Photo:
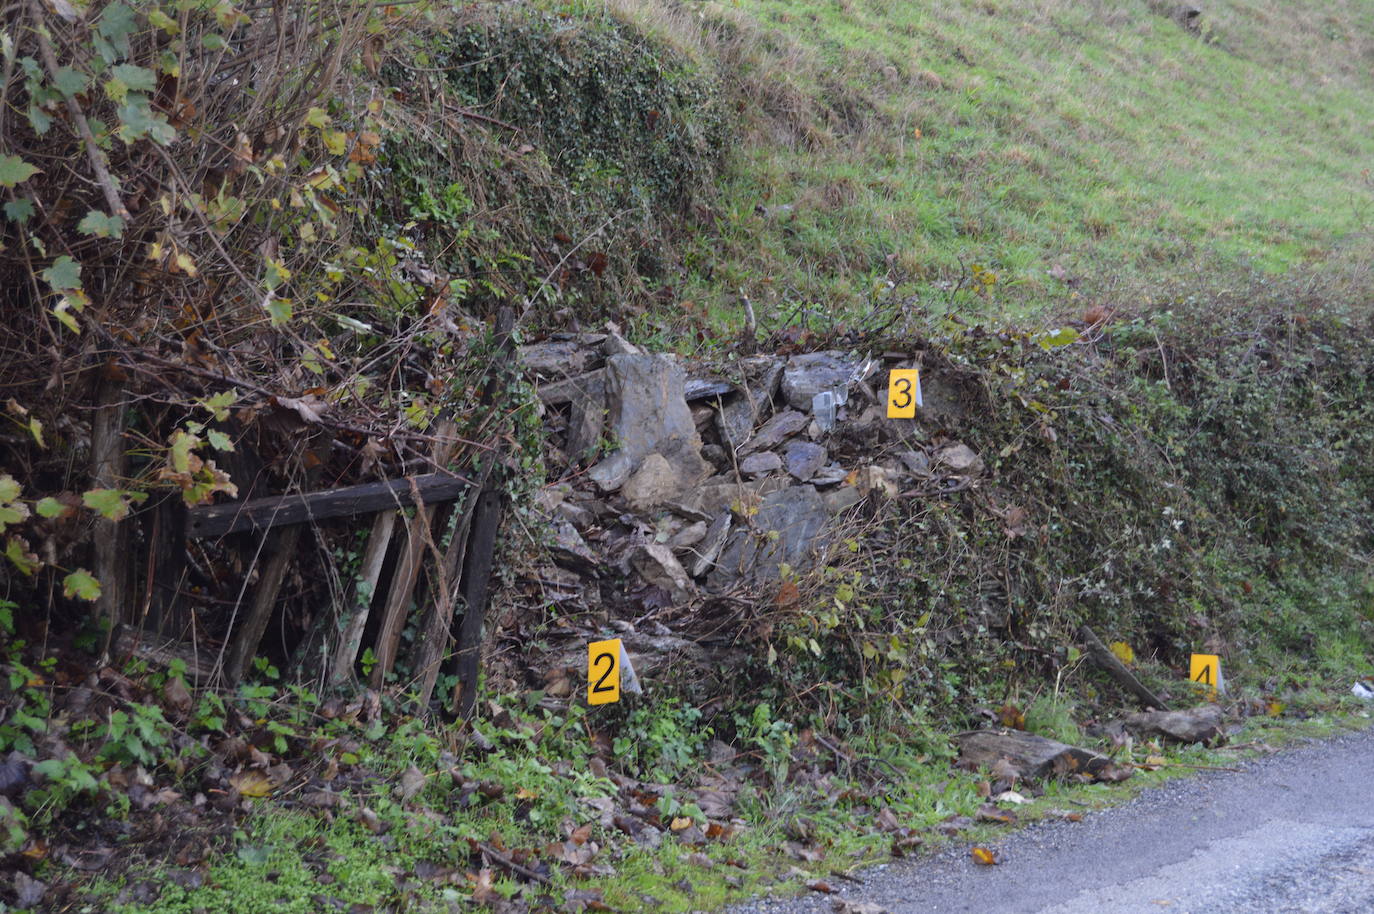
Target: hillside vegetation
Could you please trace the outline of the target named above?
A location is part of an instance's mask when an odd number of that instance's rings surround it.
[[[1129,307],[1151,302],[1150,282],[1181,270],[1224,271],[1243,263],[1269,271],[1367,259],[1374,186],[1369,178],[1374,10],[1362,3],[1217,2],[1187,25],[1169,14],[1175,4],[1138,2],[778,2],[741,0],[718,4],[620,3],[614,7],[720,73],[741,113],[720,202],[722,254],[694,273],[687,297],[722,304],[737,285],[766,301],[795,305],[800,298],[822,313],[838,303],[863,307],[884,296],[946,307],[950,285],[971,272],[984,296],[956,303],[989,314],[1063,307],[1074,289]]]
[[[947,734],[994,717],[1074,741],[1125,701],[1078,649],[1081,624],[1133,649],[1137,675],[1183,705],[1199,696],[1184,679],[1192,651],[1223,655],[1233,716],[1325,713],[1332,685],[1373,673],[1374,288],[1374,5],[1218,0],[1195,17],[1164,1],[554,0],[376,5],[92,2],[7,6],[0,38],[0,415],[0,855],[32,881],[0,885],[0,900],[162,913],[237,903],[243,911],[315,910],[324,902],[401,910],[698,908],[761,889],[799,862],[819,873],[967,832],[995,779],[951,770]],[[919,367],[946,408],[895,424],[853,402],[832,435],[853,500],[814,567],[671,605],[672,637],[731,652],[716,694],[691,693],[677,669],[622,706],[587,708],[578,668],[541,668],[563,648],[654,618],[664,599],[619,561],[559,565],[549,498],[589,487],[587,467],[618,446],[603,433],[581,455],[561,453],[567,407],[542,400],[513,347],[606,329],[610,345],[675,351],[704,373],[737,379],[747,355],[833,349]],[[400,513],[392,549],[369,517],[188,540],[186,512],[215,503],[433,474],[477,479],[482,494],[447,514]],[[610,493],[581,532],[605,550],[667,537],[673,518],[638,516]],[[474,576],[494,606],[474,631],[486,679],[462,693],[451,622]],[[888,489],[875,476],[953,446],[969,451],[977,470]],[[492,575],[464,549],[480,506],[506,504]],[[120,653],[119,631],[164,634],[180,654]],[[1163,749],[1102,740],[1125,769]],[[582,588],[612,596],[590,607],[564,596]],[[745,500],[720,511],[754,530]]]

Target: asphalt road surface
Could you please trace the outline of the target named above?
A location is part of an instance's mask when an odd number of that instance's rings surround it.
[[[1293,748],[1243,766],[1241,773],[1209,772],[1150,789],[1124,805],[1086,814],[1081,822],[1054,821],[1025,829],[992,846],[1002,860],[998,866],[975,866],[964,843],[929,858],[880,866],[861,874],[862,885],[834,881],[847,901],[875,903],[895,914],[934,912],[1043,912],[1049,914],[1144,912],[1151,914],[1255,914],[1259,912],[1312,912],[1316,914],[1374,914],[1374,729]],[[737,910],[737,914],[830,914],[835,899],[812,894],[798,899],[757,901]]]

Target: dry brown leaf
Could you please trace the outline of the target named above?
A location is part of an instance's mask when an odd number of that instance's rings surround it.
[[[484,868],[475,875],[471,874],[466,875],[468,879],[472,884],[472,901],[477,904],[486,904],[499,897],[494,889],[492,879],[492,869]]]
[[[413,763],[402,774],[396,789],[398,794],[403,801],[409,801],[422,790],[426,782],[425,776]]]

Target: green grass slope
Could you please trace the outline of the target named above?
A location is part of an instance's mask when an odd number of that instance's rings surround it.
[[[1063,302],[1074,289],[1103,296],[1125,281],[1139,290],[1161,275],[1204,265],[1207,276],[1241,265],[1276,271],[1367,254],[1374,190],[1367,170],[1374,161],[1374,5],[1361,2],[1218,0],[1189,28],[1169,14],[1173,4],[994,0],[911,3],[888,0],[731,0],[727,3],[668,4],[654,0],[618,0],[613,11],[719,71],[741,117],[720,206],[719,237],[706,238],[685,298],[715,306],[718,317],[740,287],[762,301],[858,306],[901,300],[1021,315]]]

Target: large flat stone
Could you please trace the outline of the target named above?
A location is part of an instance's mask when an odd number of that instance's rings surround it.
[[[650,454],[660,454],[673,470],[676,480],[664,497],[684,493],[710,473],[712,469],[700,455],[701,441],[684,395],[684,374],[680,365],[671,357],[625,353],[609,356],[605,369],[605,398],[610,431],[619,448],[607,460],[625,455],[637,465]]]
[[[787,410],[774,416],[765,423],[754,437],[737,450],[742,457],[754,452],[774,447],[787,438],[799,432],[806,427],[808,421],[806,415],[796,410]]]
[[[714,477],[698,485],[680,499],[681,506],[694,514],[713,517],[730,510],[737,504],[745,505],[761,503],[764,497],[787,486],[787,480],[780,477],[769,477],[743,482],[739,482],[723,477]]]
[[[814,396],[823,391],[847,391],[850,379],[858,366],[858,360],[844,352],[818,352],[792,356],[788,361],[782,375],[781,388],[784,398],[791,408],[806,411],[811,410]]]
[[[730,536],[708,580],[711,589],[721,591],[740,583],[756,583],[779,579],[779,566],[785,562],[795,570],[804,571],[812,565],[816,548],[823,543],[825,526],[831,512],[813,486],[796,485],[765,496],[758,512],[745,529],[738,529]]]

